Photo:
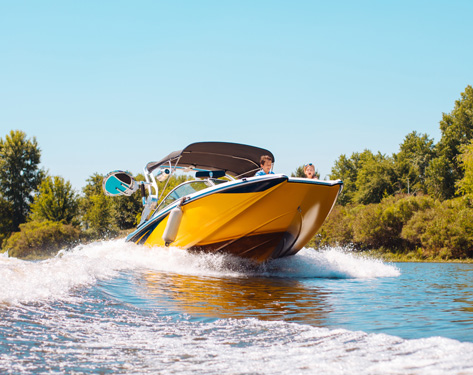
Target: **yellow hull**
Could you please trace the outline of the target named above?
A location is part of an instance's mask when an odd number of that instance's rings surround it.
[[[179,225],[176,238],[171,245],[185,249],[212,252],[224,252],[255,260],[259,262],[295,254],[312,238],[321,226],[332,208],[342,187],[341,181],[331,184],[322,182],[315,183],[302,179],[290,179],[283,177],[276,185],[262,191],[248,192],[218,192],[185,202],[182,206],[182,219]],[[163,234],[168,222],[169,213],[146,230],[138,231],[131,235],[131,241],[149,246],[164,246]]]

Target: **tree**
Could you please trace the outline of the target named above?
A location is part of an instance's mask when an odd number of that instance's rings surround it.
[[[415,130],[406,136],[400,147],[399,153],[394,155],[396,173],[398,177],[397,184],[397,190],[402,193],[419,192],[427,193],[427,189],[425,184],[426,174],[426,168],[435,155],[434,144],[433,140],[429,138],[427,134],[418,134]]]
[[[442,135],[440,142],[436,145],[437,156],[440,160],[429,167],[427,173],[428,185],[430,185],[430,191],[445,199],[453,198],[455,191],[455,183],[464,177],[464,171],[458,158],[462,151],[462,147],[470,143],[473,138],[473,90],[472,86],[468,85],[463,93],[461,93],[461,99],[457,100],[451,113],[447,114],[444,113],[440,122],[440,128]]]
[[[113,200],[112,200],[115,213],[115,222],[119,229],[124,230],[130,229],[134,227],[139,223],[140,215],[143,209],[142,197],[139,191],[129,196],[123,196],[113,197]],[[144,181],[144,176],[140,174],[134,177],[136,181]]]
[[[459,181],[457,181],[457,193],[460,194],[469,195],[473,194],[473,140],[467,145],[463,146],[461,149],[461,153],[458,158],[460,165],[464,169],[464,174],[463,178]]]
[[[82,190],[86,197],[90,197],[90,196],[99,194],[103,194],[102,185],[104,176],[100,174],[96,173],[95,173],[86,180],[87,184]]]
[[[440,200],[445,200],[453,197],[455,190],[455,181],[454,168],[451,160],[448,160],[446,156],[443,155],[432,159],[426,170],[426,182],[427,193]]]
[[[97,194],[91,196],[88,201],[88,206],[86,211],[83,216],[83,220],[86,225],[88,234],[93,238],[100,239],[115,237],[118,233],[118,229],[115,224],[113,207],[110,203],[110,198],[105,196],[104,194]]]
[[[104,195],[102,187],[103,181],[103,175],[95,173],[87,180],[88,184],[83,189],[84,196],[81,200],[81,209],[83,216],[83,221],[87,228],[92,229],[98,226],[103,229],[98,229],[96,233],[109,233],[111,230],[114,234],[117,229],[126,230],[135,227],[138,223],[143,206],[140,192],[139,191],[130,196],[123,196],[109,197]],[[97,204],[104,204],[104,210],[108,212],[110,221],[104,217],[100,218],[98,207],[93,207]],[[140,174],[135,177],[135,181],[144,181],[144,176]],[[100,199],[96,196],[103,196]]]
[[[8,201],[2,197],[0,192],[0,249],[2,248],[3,242],[7,239],[9,235],[12,231],[12,219],[13,213],[12,204]]]
[[[359,170],[356,182],[356,192],[354,196],[355,202],[363,204],[378,203],[385,197],[394,194],[395,190],[394,186],[397,179],[395,172],[393,158],[385,156],[379,152],[375,155],[365,152],[360,170]]]
[[[102,186],[103,176],[97,173],[95,173],[86,180],[88,183],[83,189],[84,196],[80,200],[80,209],[82,216],[82,222],[89,236],[93,238],[106,238],[114,236],[119,232],[115,222],[115,210],[114,210],[112,198],[105,195],[102,190]]]
[[[331,180],[340,179],[344,182],[344,187],[337,201],[338,204],[345,205],[354,202],[354,196],[356,192],[356,183],[359,170],[362,164],[362,159],[372,152],[366,149],[363,153],[353,153],[349,159],[343,153],[335,163],[330,176]]]
[[[71,224],[77,218],[78,212],[78,198],[69,181],[65,181],[62,177],[56,176],[52,177],[48,175],[42,182],[39,189],[39,193],[35,198],[34,202],[31,207],[31,214],[29,218],[31,220],[43,221],[48,220],[55,222],[62,222],[66,224]]]
[[[341,205],[345,205],[351,203],[358,203],[367,204],[380,202],[383,197],[394,193],[395,170],[394,169],[393,159],[378,152],[375,156],[370,150],[365,150],[361,153],[353,153],[349,159],[345,155],[341,155],[332,169],[331,179],[341,179],[344,183],[344,188],[338,200]]]
[[[26,139],[26,134],[18,130],[12,131],[4,139],[0,138],[0,189],[5,200],[11,203],[12,213],[12,231],[18,230],[19,224],[24,223],[28,215],[33,196],[42,179],[44,172],[38,168],[41,153],[35,137],[31,139]]]

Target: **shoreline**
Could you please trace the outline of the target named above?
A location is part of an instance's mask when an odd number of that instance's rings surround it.
[[[426,258],[419,256],[412,252],[405,254],[399,254],[387,252],[382,252],[379,250],[370,250],[366,251],[358,252],[356,253],[363,256],[367,256],[371,258],[378,259],[389,262],[401,262],[408,263],[406,262],[417,263],[460,263],[473,264],[473,259],[469,258],[467,259],[443,259],[439,257],[430,257]]]

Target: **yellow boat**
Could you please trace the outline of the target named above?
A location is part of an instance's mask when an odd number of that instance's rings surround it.
[[[148,194],[143,194],[145,207],[140,225],[126,240],[147,246],[173,246],[192,251],[223,252],[255,260],[260,262],[296,254],[316,233],[330,212],[343,186],[342,180],[326,181],[291,177],[281,174],[254,175],[260,168],[259,163],[261,155],[269,155],[274,162],[274,157],[270,151],[256,147],[240,144],[220,142],[202,142],[189,145],[185,149],[171,153],[160,161],[148,163],[144,169],[146,182],[140,185],[142,192],[148,188]],[[108,195],[129,195],[138,189],[137,184],[127,172],[115,171],[105,177],[103,187]],[[178,170],[194,171],[196,179],[182,183],[161,200],[158,207],[158,181],[163,181]]]

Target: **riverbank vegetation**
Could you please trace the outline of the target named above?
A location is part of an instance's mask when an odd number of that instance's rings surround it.
[[[331,214],[319,232],[311,242],[311,246],[318,247],[338,245],[347,247],[360,251],[368,251],[376,248],[378,254],[386,254],[386,258],[394,259],[441,260],[459,260],[473,258],[473,210],[472,203],[468,197],[461,197],[443,201],[437,200],[425,195],[417,195],[397,194],[399,195],[384,198],[380,203],[364,205],[359,204],[339,205],[334,208]]]
[[[473,259],[473,88],[468,85],[450,113],[443,114],[440,122],[441,138],[437,144],[427,135],[412,131],[402,140],[398,153],[391,155],[365,150],[338,157],[334,165],[329,179],[343,179],[344,188],[335,207],[325,223],[308,245],[316,248],[339,245],[370,254],[376,254],[391,260],[462,260]],[[110,198],[102,193],[102,175],[97,173],[91,175],[81,193],[75,192],[70,183],[59,176],[50,176],[46,171],[39,168],[41,151],[35,138],[29,138],[21,130],[12,130],[4,139],[0,137],[0,249],[12,256],[24,258],[49,256],[61,249],[82,242],[113,238],[128,232],[139,223],[142,206],[140,194]],[[172,177],[167,184],[159,183],[167,191],[183,181],[184,177]],[[300,166],[295,172],[300,175]]]
[[[331,179],[340,178],[344,183],[344,189],[336,206],[321,230],[311,242],[312,246],[336,245],[348,246],[361,251],[375,248],[379,254],[389,254],[390,257],[443,260],[473,258],[473,87],[467,86],[451,112],[443,115],[440,122],[441,138],[437,144],[426,134],[420,134],[414,131],[405,136],[398,153],[391,156],[366,150],[354,153],[350,156],[341,155],[332,169]]]

